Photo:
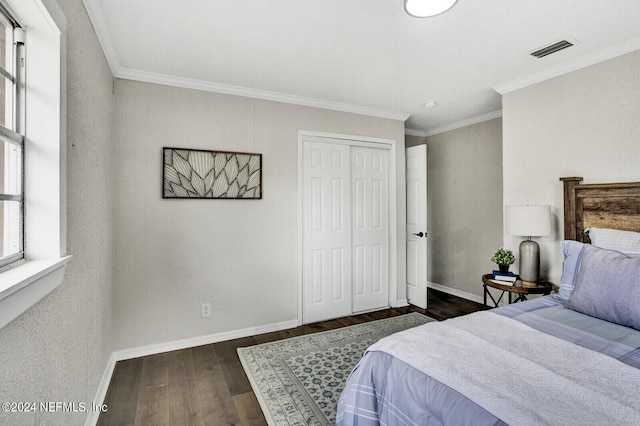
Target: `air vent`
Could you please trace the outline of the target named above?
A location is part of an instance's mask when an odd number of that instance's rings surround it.
[[[573,46],[573,44],[567,40],[563,40],[550,45],[549,45],[530,53],[533,56],[537,58],[541,58],[567,48]]]

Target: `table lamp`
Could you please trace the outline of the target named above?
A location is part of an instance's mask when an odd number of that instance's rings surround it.
[[[537,242],[531,240],[531,237],[549,235],[551,231],[550,205],[525,205],[523,206],[506,206],[505,214],[506,220],[506,232],[511,235],[526,236],[528,240],[524,240],[520,243],[519,250],[519,276],[523,283],[523,287],[535,287],[539,278],[540,252],[539,246]]]

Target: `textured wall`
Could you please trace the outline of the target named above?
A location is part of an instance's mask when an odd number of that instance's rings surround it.
[[[426,138],[424,137],[408,135],[405,135],[405,147],[410,147],[426,143]]]
[[[41,301],[0,331],[0,378],[0,401],[50,401],[92,403],[112,349],[111,333],[113,244],[113,165],[111,147],[112,111],[112,77],[81,0],[58,0],[67,18],[68,84],[68,253],[75,257],[68,266],[64,282]],[[84,424],[87,413],[43,413],[18,415],[0,413],[0,424],[52,424],[63,425]]]
[[[554,231],[552,236],[536,238],[541,246],[541,275],[558,283],[561,275],[562,255],[561,251],[563,206],[561,176],[583,176],[585,183],[640,181],[640,119],[640,50],[614,59],[503,95],[504,145],[504,204],[551,204],[554,218]],[[505,245],[516,251],[521,238],[505,235]]]
[[[297,181],[298,129],[381,137],[398,140],[398,173],[402,177],[404,168],[403,122],[245,98],[122,80],[117,80],[115,94],[116,115],[115,119],[117,207],[116,226],[116,287],[115,312],[116,349],[142,346],[293,320],[297,318],[298,185]],[[179,147],[263,153],[263,200],[161,200],[162,147]],[[404,181],[398,181],[399,298],[405,298],[404,253]],[[200,303],[212,303],[211,318],[200,319]]]
[[[429,232],[428,245],[429,257],[428,278],[430,282],[446,286],[459,291],[478,296],[482,296],[481,275],[491,271],[495,265],[490,262],[491,254],[502,244],[502,119],[495,119],[428,137],[426,141],[428,149],[428,215]]]

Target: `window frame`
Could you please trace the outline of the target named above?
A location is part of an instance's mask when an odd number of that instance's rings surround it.
[[[11,201],[19,203],[17,223],[18,231],[18,251],[8,255],[0,257],[0,271],[4,268],[9,267],[14,263],[23,260],[25,256],[24,249],[24,236],[25,232],[24,225],[24,141],[24,136],[0,126],[0,138],[9,143],[18,147],[19,162],[20,170],[16,173],[19,173],[20,185],[20,194],[14,195],[0,192],[0,201]]]
[[[56,0],[0,0],[10,14],[18,19],[26,30],[24,36],[26,46],[25,65],[29,70],[28,81],[25,87],[24,146],[29,155],[25,157],[23,170],[25,190],[28,196],[24,198],[24,226],[27,231],[24,236],[25,257],[23,261],[14,263],[0,271],[0,329],[30,308],[63,282],[66,266],[72,258],[66,252],[66,119],[66,26],[66,19]]]
[[[4,63],[11,64],[12,70],[5,69],[4,64],[0,64],[0,74],[7,80],[11,82],[11,104],[5,101],[5,108],[11,108],[11,123],[0,124],[0,138],[18,148],[18,158],[17,165],[18,169],[14,177],[19,183],[19,194],[7,194],[2,191],[0,193],[0,201],[18,202],[17,235],[18,250],[10,254],[0,257],[0,270],[24,259],[24,237],[25,233],[24,220],[24,164],[25,153],[24,147],[25,99],[25,78],[26,72],[24,36],[24,32],[21,25],[4,5],[0,2],[0,21],[8,28],[12,28],[11,51],[11,57]],[[6,179],[7,168],[3,168],[3,179]],[[6,217],[4,217],[2,227],[6,226]],[[3,245],[6,238],[3,233]],[[6,156],[4,160],[6,166],[7,162]],[[5,209],[4,214],[8,214]]]

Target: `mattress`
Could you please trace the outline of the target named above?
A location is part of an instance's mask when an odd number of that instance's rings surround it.
[[[609,376],[626,378],[613,381],[614,388],[622,381],[628,395],[637,396],[640,382],[634,382],[640,373],[640,331],[598,319],[564,308],[562,300],[547,296],[475,314],[465,316],[469,328],[477,328],[476,334],[483,334],[483,318],[492,318],[494,336],[503,332],[494,328],[515,329],[514,336],[545,337],[530,352],[540,352],[540,375],[527,358],[521,361],[523,368],[518,374],[513,367],[505,375],[501,365],[504,356],[512,357],[509,351],[504,355],[496,349],[500,362],[478,358],[475,346],[465,346],[464,330],[456,337],[457,353],[442,360],[449,364],[437,374],[427,374],[420,365],[422,354],[437,357],[440,350],[429,341],[421,341],[421,327],[406,332],[404,344],[390,343],[390,350],[368,350],[351,375],[338,403],[337,425],[467,425],[536,424],[571,424],[581,413],[594,407],[596,414],[590,417],[594,424],[605,419],[621,424],[640,424],[640,407],[626,400],[625,392],[620,392],[624,401],[605,401],[609,396],[589,395],[571,382],[564,383],[564,372],[572,370],[574,375],[596,380],[570,358],[583,363],[583,356],[595,359],[593,368],[601,368],[599,364],[607,364],[607,368],[594,374],[608,382],[602,384],[604,390],[612,382]],[[464,370],[480,362],[486,362],[486,373],[472,377],[469,384],[461,384],[447,375],[457,368]],[[555,384],[553,401],[544,394],[547,384]],[[523,396],[515,398],[507,390],[510,385],[515,387]],[[403,345],[413,347],[413,355],[403,355]],[[547,382],[535,384],[537,376]],[[550,376],[548,370],[555,370],[555,376]],[[522,388],[524,380],[532,383]],[[527,341],[517,342],[526,348]],[[494,351],[487,342],[491,356]],[[547,350],[553,359],[545,357]],[[498,392],[504,386],[505,394]],[[461,319],[451,319],[452,324]],[[486,343],[484,336],[479,342]]]

